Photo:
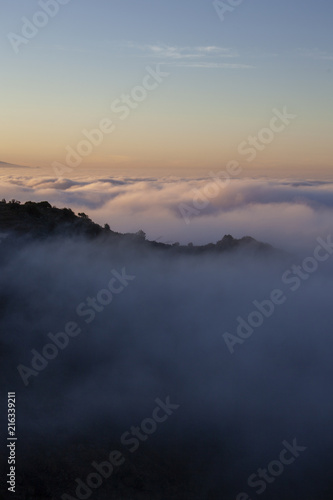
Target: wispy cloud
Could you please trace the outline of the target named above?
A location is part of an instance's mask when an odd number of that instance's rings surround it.
[[[239,57],[239,54],[234,49],[214,46],[197,46],[193,47],[187,46],[182,47],[178,46],[163,44],[148,44],[142,45],[129,42],[128,47],[139,50],[146,56],[154,56],[158,55],[159,57],[177,59],[200,58],[209,57],[230,58]]]
[[[254,67],[248,64],[223,62],[226,59],[236,59],[240,57],[239,53],[234,49],[227,47],[221,47],[212,45],[204,46],[179,46],[164,44],[140,44],[133,42],[126,42],[125,47],[134,51],[141,57],[154,58],[158,58],[159,62],[163,61],[166,64],[179,67],[196,68],[203,68],[248,69]]]
[[[193,62],[193,63],[183,61],[185,62],[165,63],[166,64],[171,65],[179,67],[190,68],[195,68],[218,69],[250,69],[254,68],[254,66],[238,63],[232,63],[204,62],[206,61],[198,62]]]
[[[298,52],[302,57],[305,57],[317,60],[333,60],[333,53],[331,53],[317,49],[299,49]]]

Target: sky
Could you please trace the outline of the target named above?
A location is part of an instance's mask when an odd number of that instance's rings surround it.
[[[329,0],[264,2],[243,0],[223,13],[221,8],[206,0],[140,0],[113,0],[45,2],[44,8],[53,14],[40,14],[43,2],[17,0],[13,2],[1,2],[0,39],[1,77],[0,162],[38,167],[37,175],[53,175],[55,161],[73,169],[60,172],[59,176],[133,174],[143,176],[150,172],[166,175],[196,176],[213,168],[220,168],[235,159],[242,163],[245,173],[250,176],[327,178],[331,173],[332,74],[333,62],[332,23],[333,5]],[[294,118],[281,122],[272,132],[272,120],[277,113],[286,113]],[[248,141],[259,137],[254,150],[249,151]],[[76,150],[75,168],[68,163],[73,157]],[[87,134],[96,144],[87,143]],[[28,25],[27,19],[41,26]],[[103,132],[95,132],[102,123]],[[130,95],[130,101],[120,102]],[[1,171],[8,172],[2,164]]]

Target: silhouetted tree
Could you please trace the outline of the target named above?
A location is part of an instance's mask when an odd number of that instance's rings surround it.
[[[136,236],[141,239],[145,240],[146,238],[146,233],[142,230],[141,229],[136,233],[135,234]]]

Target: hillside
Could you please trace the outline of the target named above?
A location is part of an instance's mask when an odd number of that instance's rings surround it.
[[[178,243],[168,244],[147,240],[145,233],[141,230],[134,234],[123,234],[113,231],[107,223],[103,227],[93,221],[84,213],[75,214],[70,208],[56,208],[46,201],[36,203],[29,201],[23,204],[16,200],[7,201],[3,199],[0,203],[0,229],[3,238],[11,235],[42,239],[58,237],[87,237],[93,239],[99,238],[110,243],[119,242],[131,245],[131,243],[139,244],[144,248],[154,248],[162,250],[170,250],[178,254],[195,254],[211,252],[219,253],[239,249],[244,249],[256,252],[269,252],[274,250],[270,245],[259,242],[248,236],[238,239],[234,238],[230,235],[226,235],[220,240],[216,244],[212,243],[200,246],[195,246],[191,243],[185,246]]]

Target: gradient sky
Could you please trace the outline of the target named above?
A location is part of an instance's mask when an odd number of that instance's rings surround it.
[[[75,147],[83,139],[82,130],[95,128],[104,117],[113,120],[116,129],[82,161],[80,168],[104,168],[111,174],[117,170],[135,169],[139,176],[148,168],[156,168],[165,174],[176,171],[221,168],[232,158],[242,161],[248,172],[275,176],[293,173],[299,177],[307,170],[318,176],[326,175],[332,168],[332,101],[333,37],[332,31],[333,5],[331,0],[293,0],[267,1],[245,0],[221,21],[211,1],[201,0],[79,0],[71,0],[26,44],[19,44],[19,54],[15,54],[7,33],[21,34],[24,16],[31,20],[40,7],[36,1],[16,0],[1,3],[0,38],[1,76],[0,161],[42,167],[45,174],[52,171],[51,166],[54,161],[65,163],[66,146]],[[298,117],[249,163],[238,152],[238,145],[268,125],[273,115],[271,109],[284,107]],[[123,121],[110,108],[111,103],[140,84],[147,73],[147,66],[155,68],[157,63],[170,75]]]

